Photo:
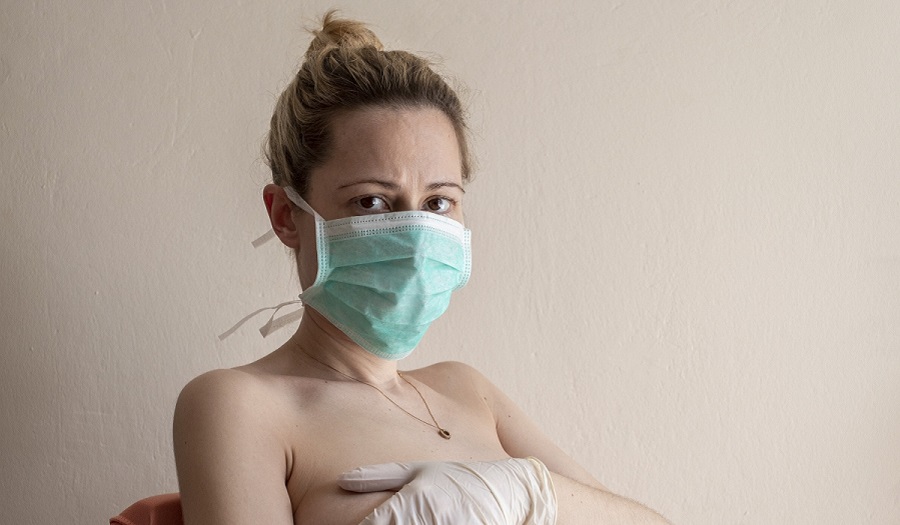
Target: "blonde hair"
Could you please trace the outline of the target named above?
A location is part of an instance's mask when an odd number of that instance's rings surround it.
[[[334,116],[341,112],[364,107],[382,107],[407,108],[432,107],[444,112],[454,127],[461,155],[461,169],[463,181],[468,181],[471,174],[471,165],[463,107],[457,95],[425,59],[404,51],[384,51],[382,43],[362,22],[337,18],[333,9],[325,14],[321,30],[313,31],[314,37],[305,55],[305,59],[298,72],[279,98],[272,117],[265,153],[275,184],[292,186],[303,196],[308,190],[310,172],[327,160],[330,145],[329,126]]]

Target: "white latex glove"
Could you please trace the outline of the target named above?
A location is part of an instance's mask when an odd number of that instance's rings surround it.
[[[360,467],[344,473],[339,477],[339,485],[346,490],[360,492],[399,490],[396,494],[374,510],[360,525],[476,525],[552,525],[556,523],[557,509],[556,496],[548,469],[537,458],[511,459],[487,462],[439,462],[393,463]]]

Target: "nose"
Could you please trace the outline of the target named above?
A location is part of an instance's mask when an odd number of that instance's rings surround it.
[[[417,196],[410,194],[405,194],[396,197],[394,203],[394,211],[418,211],[418,205]]]

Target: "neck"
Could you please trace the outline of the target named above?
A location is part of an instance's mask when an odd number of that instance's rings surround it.
[[[313,309],[307,309],[304,313],[298,330],[285,345],[296,358],[319,370],[324,377],[344,379],[340,373],[369,384],[381,387],[388,387],[398,384],[397,362],[381,358],[369,352],[354,342],[332,324]]]

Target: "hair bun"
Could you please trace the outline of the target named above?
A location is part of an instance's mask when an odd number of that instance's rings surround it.
[[[400,50],[385,52],[379,38],[361,22],[337,18],[335,10],[330,10],[323,16],[320,28],[311,31],[313,39],[295,76],[280,95],[272,115],[265,153],[275,184],[292,187],[304,197],[308,191],[313,170],[328,161],[332,144],[331,124],[336,115],[343,111],[367,107],[384,107],[394,109],[432,108],[443,112],[453,126],[460,151],[462,180],[469,181],[471,172],[471,159],[468,146],[464,110],[458,96],[442,77],[432,69],[428,61],[411,53]]]
[[[378,50],[382,50],[383,46],[377,36],[362,23],[357,21],[337,18],[335,10],[330,10],[324,15],[322,23],[322,29],[312,31],[314,37],[306,53],[307,61],[332,49],[339,48],[351,49],[355,48],[372,47]]]

